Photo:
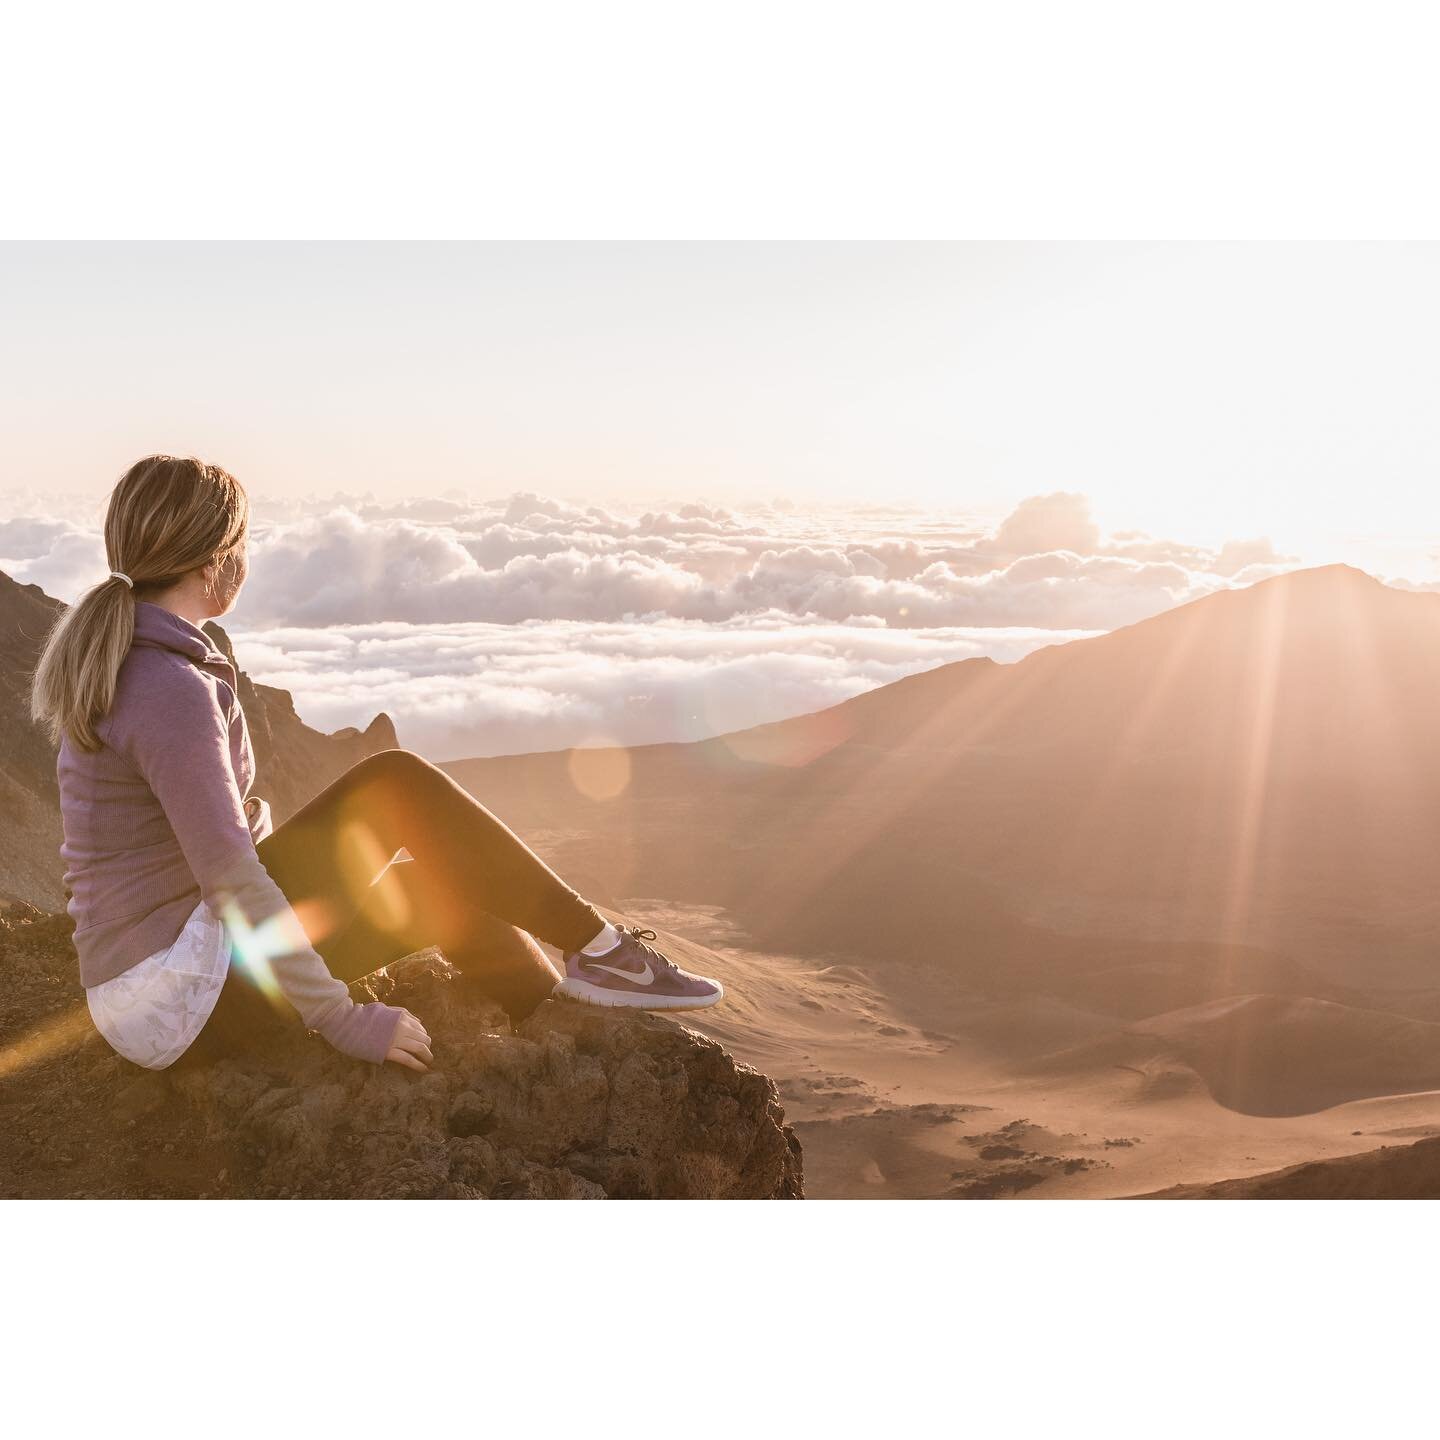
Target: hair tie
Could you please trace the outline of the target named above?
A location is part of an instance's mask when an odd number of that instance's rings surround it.
[[[112,571],[110,574],[112,578],[117,578],[123,580],[133,591],[134,585],[133,580],[127,575],[122,572],[116,571]]]

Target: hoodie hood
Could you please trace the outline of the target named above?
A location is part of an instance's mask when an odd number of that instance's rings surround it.
[[[234,670],[226,656],[214,644],[201,627],[169,610],[152,602],[136,600],[132,646],[172,650],[201,665],[219,665],[233,688],[236,682]]]

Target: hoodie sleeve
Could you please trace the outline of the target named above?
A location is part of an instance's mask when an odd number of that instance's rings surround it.
[[[343,1053],[378,1064],[386,1059],[402,1010],[381,1003],[357,1004],[312,946],[291,906],[258,855],[232,766],[228,723],[215,686],[196,668],[188,665],[131,711],[124,731],[110,734],[110,744],[143,776],[161,804],[204,898],[237,938],[249,937],[282,993],[303,1021]]]
[[[269,804],[264,798],[252,793],[243,803],[253,841],[257,846],[273,832],[273,826]]]

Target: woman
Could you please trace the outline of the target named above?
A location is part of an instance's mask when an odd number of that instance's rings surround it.
[[[231,611],[247,576],[248,498],[226,471],[191,458],[151,456],[132,466],[112,490],[104,526],[112,576],[58,616],[35,672],[31,712],[57,745],[64,839],[61,848],[82,981],[95,1025],[118,1052],[146,1068],[191,1065],[241,1051],[269,1030],[299,1021],[348,1056],[425,1071],[433,1059],[424,1023],[403,1008],[351,1000],[346,984],[412,951],[438,945],[471,982],[493,995],[516,1025],[551,995],[594,1004],[682,1010],[713,1004],[723,996],[719,982],[685,972],[647,943],[654,931],[614,926],[449,775],[408,750],[388,749],[359,762],[277,828],[264,799],[249,793],[256,767],[234,669],[201,626]],[[565,974],[556,971],[534,937],[562,951]]]

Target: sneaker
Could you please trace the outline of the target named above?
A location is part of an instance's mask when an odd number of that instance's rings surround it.
[[[619,926],[621,939],[616,946],[599,957],[579,951],[564,953],[565,978],[556,986],[555,995],[578,1002],[603,1006],[674,1010],[695,1009],[713,1005],[723,997],[723,988],[717,980],[688,973],[644,941],[658,938],[654,930]]]

